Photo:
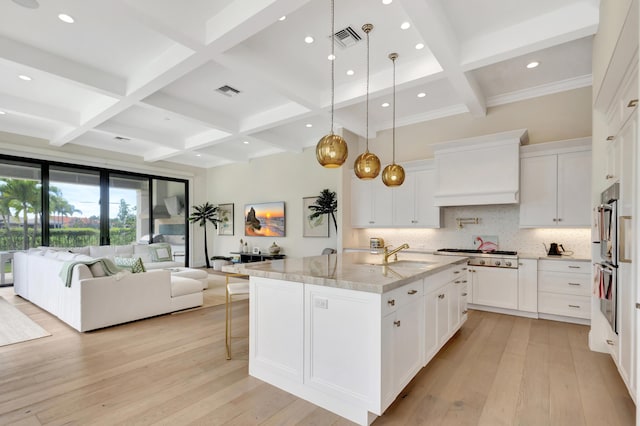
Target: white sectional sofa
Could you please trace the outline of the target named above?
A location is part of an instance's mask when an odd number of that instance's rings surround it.
[[[119,245],[97,246],[90,246],[69,248],[65,248],[64,250],[86,255],[96,258],[105,257],[111,258],[116,257],[130,257],[141,258],[146,270],[163,269],[185,266],[183,262],[174,261],[170,253],[171,260],[158,261],[153,258],[151,250],[156,247],[172,247],[168,244],[158,243],[156,244],[139,244]]]
[[[75,254],[67,251],[41,250],[34,249],[29,252],[17,252],[14,256],[14,291],[19,295],[51,313],[75,329],[82,332],[203,305],[202,285],[200,281],[182,277],[172,277],[169,270],[157,269],[135,274],[128,271],[109,276],[95,276],[101,274],[85,264],[77,264],[73,267],[70,287],[66,287],[59,275],[66,261],[90,260],[89,255]]]

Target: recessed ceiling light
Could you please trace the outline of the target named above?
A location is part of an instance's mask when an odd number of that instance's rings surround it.
[[[278,20],[280,21],[284,21],[286,19],[286,15],[281,16]]]
[[[331,54],[329,55],[328,55],[327,59],[331,61],[334,60],[335,60],[336,56],[335,58],[335,55]]]
[[[347,70],[346,73],[349,76],[353,76],[354,74],[354,70]]]
[[[393,0],[382,0],[382,3],[385,5],[391,4]]]
[[[249,141],[245,141],[247,140],[243,141],[243,144],[247,144],[245,145],[249,144]]]
[[[306,36],[304,40],[306,42],[304,43],[310,44],[314,42],[314,38],[310,36]]]
[[[308,128],[314,127],[313,126],[313,125],[309,123],[308,122],[305,126]]]
[[[196,153],[195,156],[197,157],[201,157],[201,154],[200,153]]]
[[[4,115],[7,113],[5,112],[0,110],[0,115]]]
[[[58,18],[62,21],[66,23],[73,23],[75,22],[74,18],[67,14],[62,13],[58,15]]]
[[[400,27],[403,30],[405,30],[411,27],[411,24],[408,22],[403,22]]]
[[[32,78],[26,75],[21,75],[23,74],[19,75],[18,74],[18,78],[24,81],[31,81],[32,79]]]
[[[426,96],[426,93],[422,92],[418,93],[417,96],[418,98],[422,98]]]
[[[380,105],[384,108],[385,108],[390,106],[391,105],[387,102],[385,102]]]
[[[535,68],[541,64],[537,61],[533,61],[529,63],[525,66],[529,69]]]
[[[415,45],[415,49],[418,50],[420,50],[424,48],[425,47],[423,43],[419,43]]]
[[[26,8],[35,9],[39,7],[39,4],[37,0],[13,0],[13,2],[21,6]]]

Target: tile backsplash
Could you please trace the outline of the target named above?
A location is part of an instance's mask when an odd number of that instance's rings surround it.
[[[487,235],[498,236],[499,250],[515,250],[521,253],[537,255],[546,255],[543,243],[547,245],[552,242],[563,244],[565,250],[574,252],[575,257],[591,258],[591,230],[587,228],[549,228],[525,229],[519,227],[519,205],[493,205],[489,206],[443,207],[443,221],[441,229],[366,229],[354,230],[355,244],[359,247],[369,247],[369,237],[382,237],[386,244],[396,246],[406,242],[413,248],[426,250],[444,248],[474,248],[473,236]],[[462,229],[457,227],[456,218],[472,218],[479,217],[478,224],[464,224]]]

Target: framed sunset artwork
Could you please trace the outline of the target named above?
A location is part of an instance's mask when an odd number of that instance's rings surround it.
[[[244,230],[245,228],[244,236],[251,236],[278,237],[285,237],[285,205],[284,201],[276,202],[246,204],[244,213],[245,223]]]

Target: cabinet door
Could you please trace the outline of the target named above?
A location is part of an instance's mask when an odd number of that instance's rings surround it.
[[[538,292],[537,277],[538,273],[537,268],[538,263],[536,259],[519,259],[518,280],[518,310],[529,312],[538,312]]]
[[[434,197],[436,189],[436,173],[434,169],[420,171],[415,173],[415,185],[416,189],[415,196],[415,202],[416,218],[417,224],[421,227],[440,228],[441,224],[441,208],[434,205]]]
[[[620,165],[620,191],[619,214],[625,216],[632,216],[635,187],[634,173],[635,167],[637,131],[637,120],[635,116],[626,123],[616,138],[620,146],[620,152],[621,156]]]
[[[422,350],[423,346],[422,331],[422,312],[423,306],[420,299],[418,299],[402,307],[396,313],[396,319],[394,323],[394,337],[393,348],[394,352],[393,371],[393,381],[396,392],[401,391],[422,367]]]
[[[444,343],[448,335],[449,328],[449,311],[448,307],[449,299],[448,295],[449,289],[449,285],[448,285],[441,288],[437,293],[436,298],[437,306],[436,310],[437,314],[437,328],[437,334],[438,346]]]
[[[521,171],[520,216],[520,227],[553,226],[557,225],[557,155],[544,155],[542,156],[521,158]]]
[[[409,227],[417,225],[416,206],[416,172],[407,172],[405,182],[399,187],[393,188],[393,203],[394,215],[393,222],[395,226]]]
[[[364,181],[357,178],[352,178],[351,183],[351,221],[352,227],[356,227],[360,228],[372,226],[374,224],[372,214],[373,203],[372,196],[372,181]]]
[[[449,286],[448,297],[449,297],[448,306],[449,315],[448,317],[449,325],[447,335],[451,334],[453,331],[459,327],[462,316],[460,307],[462,280],[456,280]]]
[[[517,309],[518,305],[518,293],[517,270],[515,269],[488,267],[471,267],[473,276],[473,291],[474,303],[487,306],[498,307],[510,309]]]
[[[578,152],[558,154],[558,207],[557,224],[560,226],[580,226],[589,227],[591,220],[591,151]]]
[[[373,210],[372,214],[373,220],[372,226],[379,227],[386,227],[393,226],[393,193],[391,188],[385,186],[381,180],[382,179],[374,179],[376,180],[370,181],[372,189]]]
[[[620,308],[619,317],[619,359],[619,369],[622,377],[630,390],[635,387],[634,381],[633,360],[635,356],[635,349],[636,345],[634,341],[635,327],[634,314],[635,308],[634,304],[635,298],[634,284],[632,278],[632,265],[628,263],[620,263],[618,270],[618,287],[617,301]]]
[[[440,290],[436,290],[425,295],[425,357],[424,364],[426,365],[435,354],[439,348],[438,329],[438,295],[440,294]]]

